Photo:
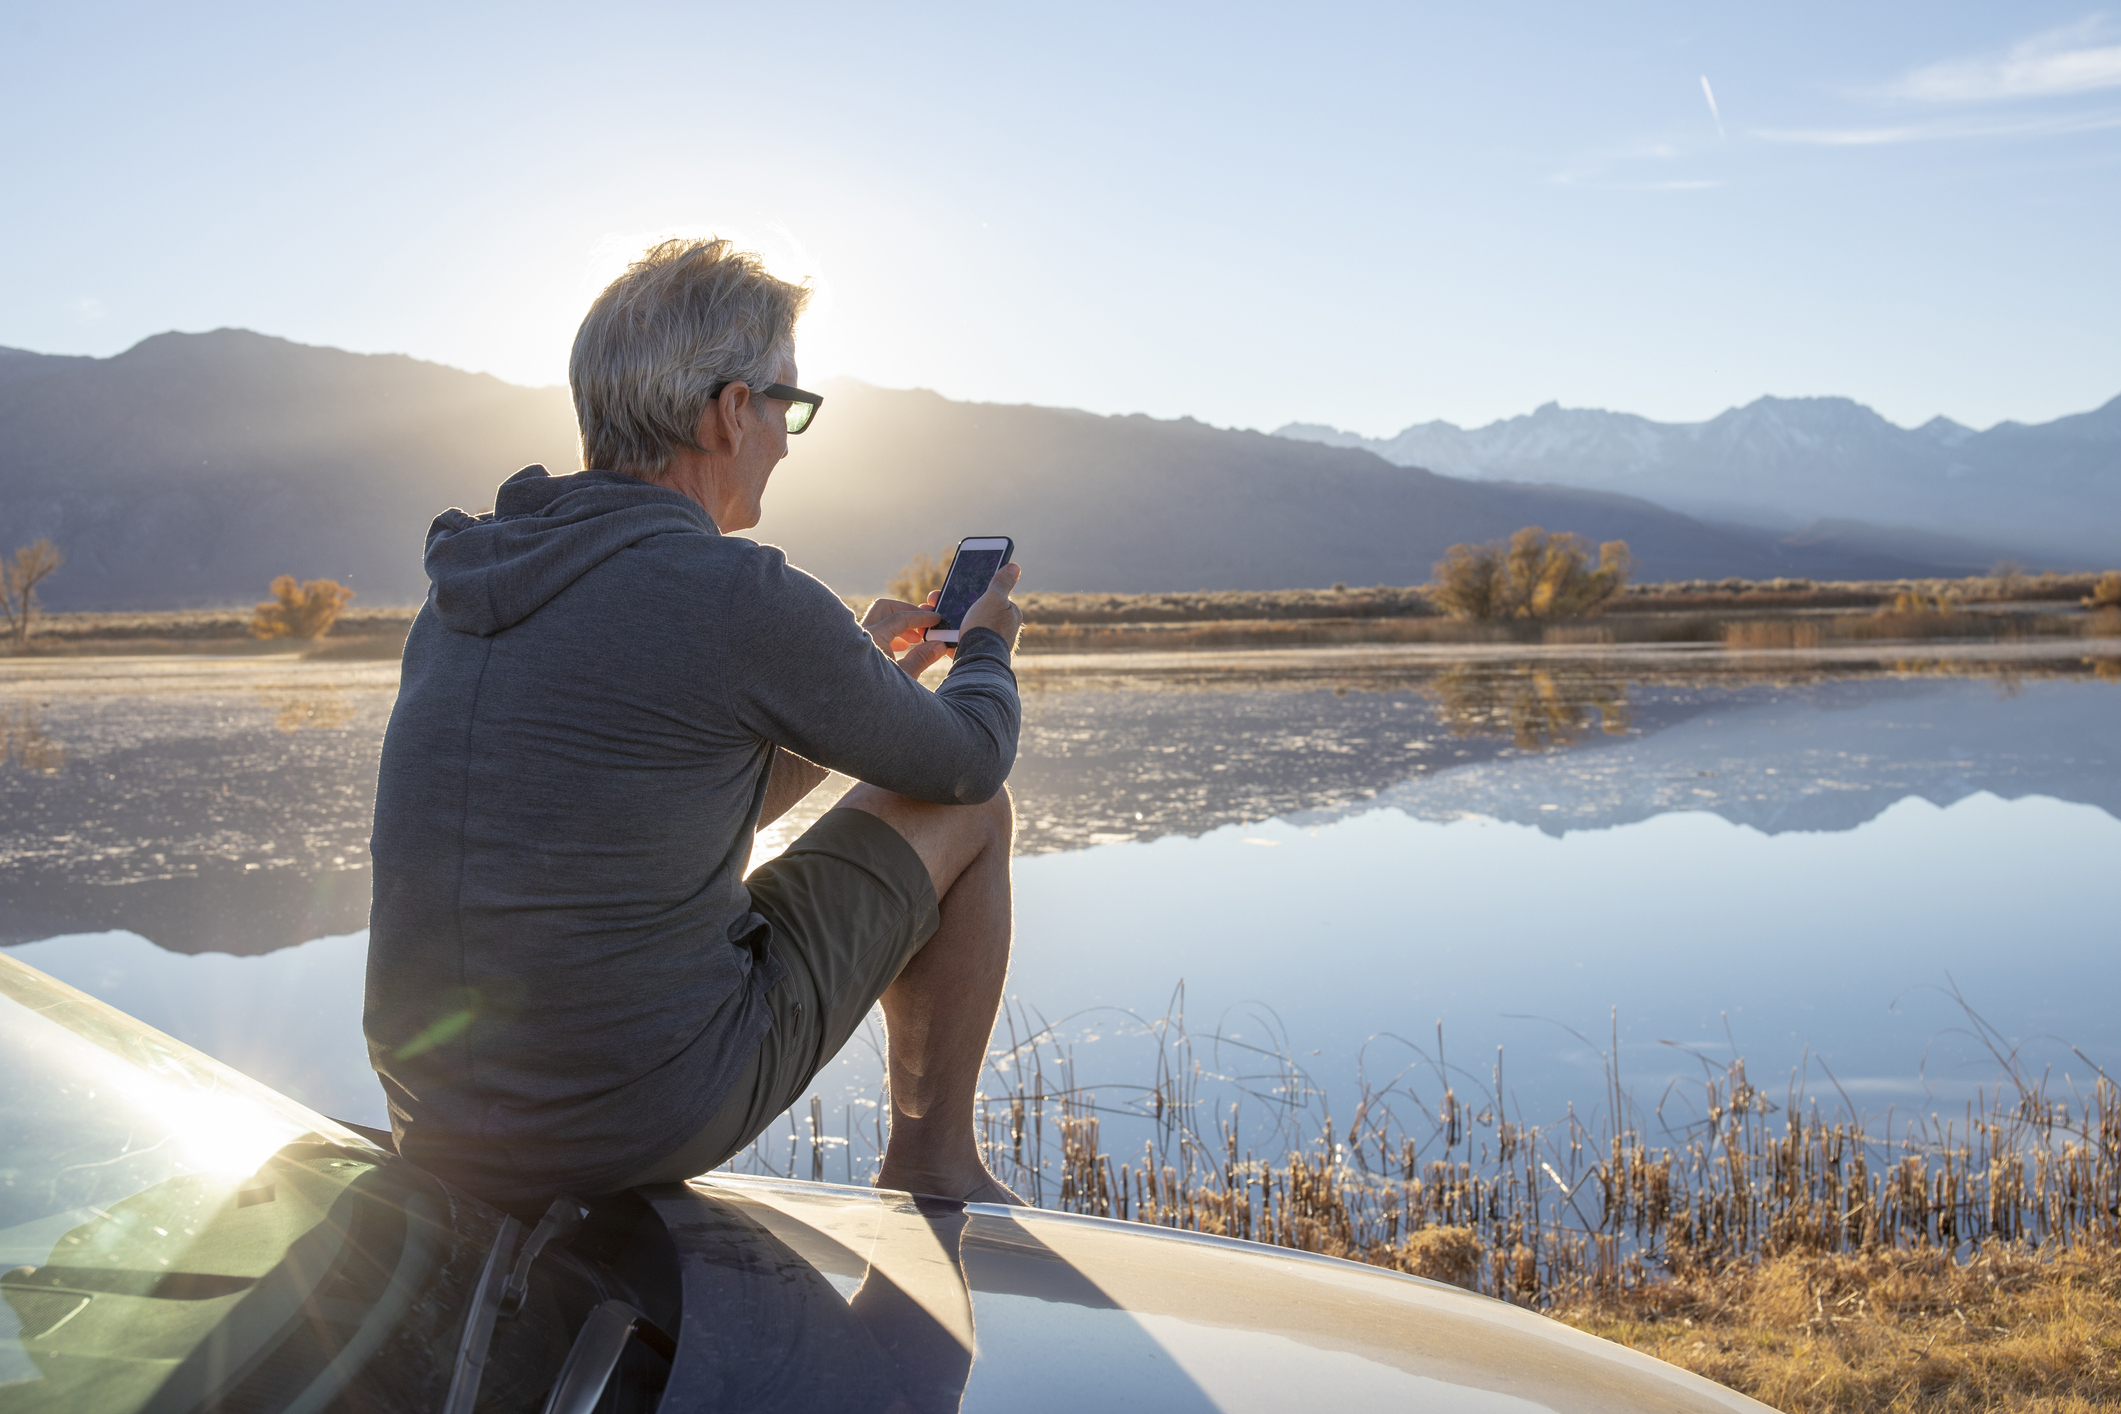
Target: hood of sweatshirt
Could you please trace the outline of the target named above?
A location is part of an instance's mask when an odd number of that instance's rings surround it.
[[[652,536],[675,533],[719,533],[701,507],[683,495],[621,473],[592,470],[556,477],[534,464],[511,476],[497,491],[494,511],[474,516],[456,508],[446,511],[431,524],[424,557],[436,613],[448,629],[484,637],[500,632],[524,620],[604,560]]]

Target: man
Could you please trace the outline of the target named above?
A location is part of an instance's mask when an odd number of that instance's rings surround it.
[[[1011,565],[967,614],[949,677],[932,693],[915,679],[948,650],[918,640],[939,617],[925,607],[879,599],[859,624],[827,587],[736,532],[755,526],[769,475],[822,401],[795,385],[793,329],[808,294],[717,239],[658,244],[598,297],[578,333],[569,366],[586,470],[559,478],[531,466],[503,483],[491,514],[442,513],[426,541],[431,591],[413,626],[382,757],[373,845],[375,876],[365,1026],[401,1153],[510,1209],[706,1172],[729,1159],[793,1102],[881,997],[887,1028],[892,1124],[879,1184],[960,1199],[1017,1202],[985,1168],[973,1140],[972,1097],[999,1001],[1009,953],[1011,806],[1003,785],[1014,759],[1021,714],[1010,658],[1020,624]],[[863,781],[779,858],[744,876],[755,833],[817,786],[829,767]]]

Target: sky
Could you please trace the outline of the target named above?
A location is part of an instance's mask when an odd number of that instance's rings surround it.
[[[593,293],[653,238],[724,233],[818,290],[798,339],[804,383],[845,376],[967,399],[1059,405],[1268,429],[1299,419],[1382,436],[1435,417],[1473,426],[1551,401],[1692,421],[1767,394],[1852,396],[1907,426],[1941,413],[1976,427],[2082,412],[2121,392],[2121,15],[2070,4],[1874,3],[947,6],[125,5],[0,0],[0,346],[102,356],[160,331],[237,327],[361,351],[403,353],[532,385],[563,383],[571,335]]]

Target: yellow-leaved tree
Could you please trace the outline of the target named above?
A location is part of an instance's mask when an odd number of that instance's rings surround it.
[[[1507,543],[1454,544],[1432,571],[1436,587],[1429,593],[1438,606],[1457,618],[1482,621],[1518,619],[1543,622],[1579,617],[1596,612],[1625,587],[1632,560],[1625,541],[1601,544],[1595,569],[1583,538],[1571,533],[1552,533],[1534,525],[1518,530]]]
[[[256,605],[249,632],[261,639],[281,638],[318,639],[328,632],[354,594],[353,590],[326,578],[298,583],[291,575],[282,575],[273,580],[269,588],[275,599]]]
[[[955,552],[954,545],[933,554],[921,552],[886,582],[885,597],[917,605],[922,603],[928,594],[940,590]]]

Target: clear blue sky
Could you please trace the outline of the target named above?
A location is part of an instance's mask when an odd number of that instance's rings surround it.
[[[755,243],[822,291],[801,348],[806,383],[839,373],[966,398],[1033,402],[1269,428],[1299,418],[1380,434],[1432,416],[1475,424],[1550,400],[1692,420],[1763,395],[1849,394],[1908,424],[1941,412],[1977,426],[2084,410],[2121,390],[2121,17],[2055,4],[1119,6],[146,6],[9,2],[0,8],[1,345],[106,355],[160,330],[236,326],[363,351],[399,351],[528,383],[562,382],[572,330],[594,286],[652,234],[717,230]]]

